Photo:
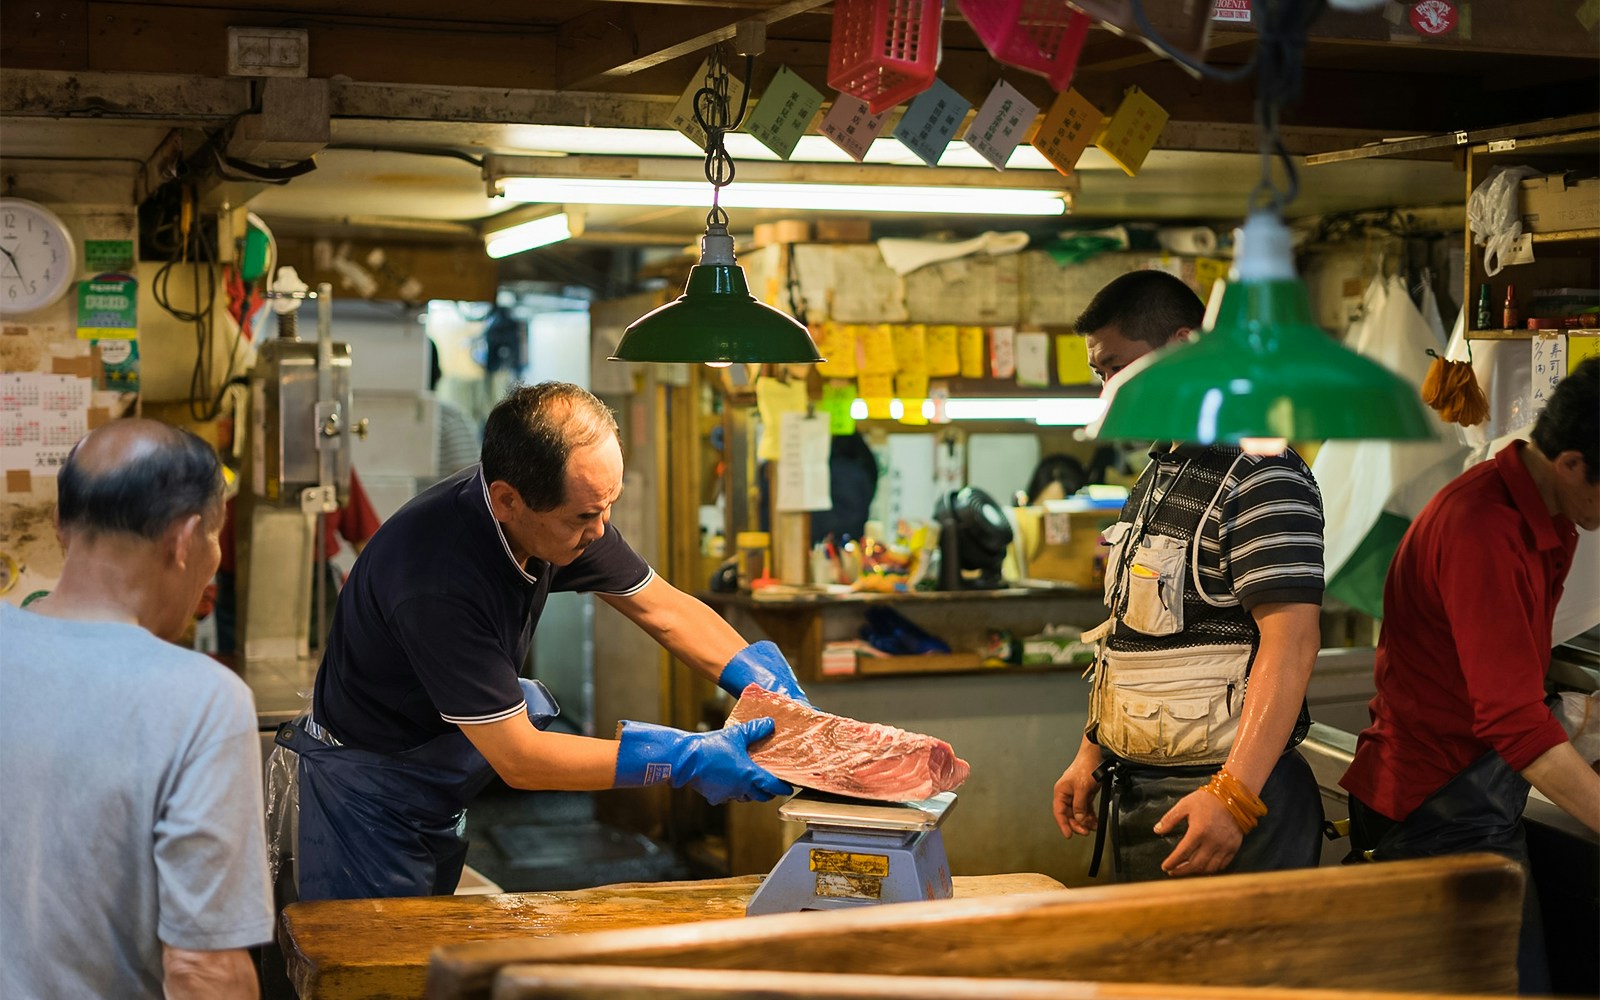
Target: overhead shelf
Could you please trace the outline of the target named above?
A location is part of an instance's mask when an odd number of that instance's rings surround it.
[[[1556,334],[1586,337],[1600,336],[1600,329],[1561,329],[1539,330],[1517,329],[1489,329],[1468,331],[1467,336],[1468,340],[1530,340],[1542,335]]]

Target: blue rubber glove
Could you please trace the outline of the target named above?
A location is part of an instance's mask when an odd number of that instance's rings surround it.
[[[669,780],[673,787],[689,786],[714,806],[730,799],[741,801],[767,801],[775,796],[791,794],[794,789],[750,760],[747,745],[772,734],[776,725],[771,718],[752,720],[707,733],[692,733],[653,724],[624,721],[621,728],[615,787],[639,787]]]
[[[785,695],[809,705],[808,699],[780,650],[772,641],[763,641],[747,646],[733,657],[724,667],[717,681],[720,688],[737,698],[748,684],[754,683],[765,690]]]

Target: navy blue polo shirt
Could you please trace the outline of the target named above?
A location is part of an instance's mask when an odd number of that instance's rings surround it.
[[[653,571],[612,525],[571,564],[559,568],[535,558],[524,568],[516,563],[491,511],[481,468],[472,465],[416,496],[381,526],[360,555],[340,595],[314,690],[314,717],[340,741],[362,749],[390,753],[412,749],[463,724],[493,723],[526,710],[517,677],[549,593],[558,590],[626,596],[637,592],[653,579]]]

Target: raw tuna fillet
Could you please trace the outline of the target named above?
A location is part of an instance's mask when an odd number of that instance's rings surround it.
[[[971,766],[956,756],[948,743],[933,737],[820,712],[800,702],[750,685],[745,688],[728,719],[730,724],[769,716],[777,722],[774,735],[750,746],[752,760],[781,779],[801,787],[848,796],[887,801],[916,801],[956,788],[966,780]]]

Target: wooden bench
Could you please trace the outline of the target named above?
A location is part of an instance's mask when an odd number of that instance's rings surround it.
[[[641,930],[618,930],[559,939],[486,941],[440,948],[430,964],[429,995],[437,1000],[488,997],[498,971],[512,964],[562,964],[801,973],[849,973],[892,977],[933,976],[1201,986],[1484,992],[1513,990],[1523,872],[1500,856],[1480,854],[1414,861],[1077,889],[995,898],[970,898],[833,912],[789,914]]]
[[[373,997],[420,997],[424,994],[430,951],[439,946],[507,939],[528,940],[597,931],[741,918],[761,876],[688,882],[623,884],[566,892],[305,902],[284,908],[280,937],[289,978],[302,1000],[349,1000]],[[962,898],[1060,890],[1062,883],[1040,874],[955,877],[955,895]]]

